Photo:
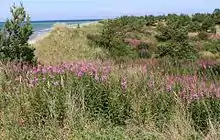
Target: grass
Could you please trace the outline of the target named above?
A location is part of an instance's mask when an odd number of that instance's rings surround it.
[[[212,61],[193,62],[188,63],[174,64],[169,61],[156,59],[131,60],[120,64],[116,64],[109,59],[103,62],[101,59],[106,58],[104,49],[91,47],[87,39],[88,34],[100,33],[99,32],[102,25],[97,23],[77,29],[69,27],[65,25],[56,25],[49,35],[35,44],[36,54],[40,63],[43,64],[33,68],[28,66],[21,67],[12,63],[5,64],[1,64],[0,115],[0,139],[74,139],[78,140],[103,139],[125,139],[168,140],[214,140],[219,138],[220,134],[220,129],[219,119],[220,113],[219,87],[218,83],[220,82],[219,75],[213,75],[211,68],[212,66]],[[203,52],[209,59],[214,55]]]
[[[171,91],[166,91],[163,86],[170,86],[165,84],[166,77],[169,76],[169,72],[162,73],[163,69],[171,70],[175,68],[166,64],[166,68],[162,65],[153,64],[153,62],[148,63],[144,66],[136,65],[125,65],[117,66],[110,63],[105,64],[94,62],[81,62],[77,61],[74,63],[68,63],[57,66],[48,66],[35,68],[19,69],[20,67],[11,68],[12,65],[4,66],[1,85],[2,89],[0,98],[1,116],[0,118],[2,139],[153,139],[177,139],[214,139],[218,137],[218,124],[211,121],[207,126],[207,132],[202,133],[194,128],[192,118],[188,109],[188,104],[179,96],[181,92],[175,88]],[[176,76],[181,75],[182,68],[174,73]],[[189,79],[195,87],[200,80],[193,82],[194,79]],[[97,81],[96,74],[102,81]],[[197,67],[191,67],[193,72]]]
[[[91,59],[103,58],[104,56],[104,52],[99,48],[93,48],[88,45],[88,43],[87,34],[91,32],[96,32],[97,30],[96,24],[90,26],[95,26],[91,28],[85,26],[79,29],[69,27],[69,26],[61,24],[57,24],[59,25],[55,25],[53,29],[48,36],[38,41],[33,45],[36,49],[36,56],[38,57],[38,61],[44,64],[56,64],[64,62],[74,61],[75,60]]]

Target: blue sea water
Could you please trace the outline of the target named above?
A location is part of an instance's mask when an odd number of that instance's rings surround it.
[[[58,23],[73,24],[79,24],[91,22],[101,20],[99,19],[90,19],[86,20],[58,20],[42,21],[32,21],[31,24],[32,24],[34,33],[33,34],[30,38],[31,41],[33,39],[40,35],[47,33],[51,30],[54,24]],[[2,28],[4,24],[3,22],[0,22],[0,28]]]

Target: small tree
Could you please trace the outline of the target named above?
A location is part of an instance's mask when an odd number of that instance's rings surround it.
[[[9,61],[26,62],[33,63],[34,61],[34,53],[35,49],[30,47],[28,44],[29,37],[33,34],[33,29],[30,22],[30,18],[27,14],[22,4],[21,4],[17,8],[14,4],[11,9],[12,18],[6,20],[2,33],[3,31],[2,39],[0,47],[0,58],[5,61]]]
[[[214,10],[212,16],[213,14],[213,18],[215,22],[215,24],[220,24],[220,9],[216,9]]]
[[[158,50],[157,55],[158,53],[158,57],[166,57],[171,58],[174,60],[195,60],[197,56],[197,51],[195,47],[191,45],[190,44],[188,38],[188,32],[187,28],[179,25],[178,22],[176,23],[174,23],[166,25],[160,25],[158,28],[158,30],[160,34],[156,36],[156,37],[159,42],[158,47],[157,45]]]
[[[206,31],[211,30],[211,32],[214,32],[213,27],[215,27],[215,24],[212,18],[210,17],[212,16],[208,16],[203,20],[202,25],[201,27],[203,31],[208,32]]]

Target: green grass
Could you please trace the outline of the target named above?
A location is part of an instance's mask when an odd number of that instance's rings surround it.
[[[77,69],[72,72],[66,71],[65,73],[43,74],[44,73],[33,74],[27,73],[23,70],[12,68],[8,66],[2,65],[2,74],[0,102],[0,109],[1,139],[89,139],[138,139],[161,140],[170,139],[174,140],[197,139],[215,139],[219,137],[219,124],[210,121],[207,127],[207,133],[202,133],[194,128],[192,119],[187,105],[178,96],[180,91],[176,90],[169,93],[161,89],[164,84],[165,77],[169,75],[169,71],[175,71],[174,75],[181,75],[181,71],[185,71],[184,67],[179,69],[173,68],[171,64],[165,66],[156,64],[150,62],[146,64],[147,67],[141,66],[135,62],[136,65],[133,64],[117,66],[110,63],[109,65],[95,62],[89,63],[84,61],[81,66],[79,64],[75,65]],[[100,76],[104,76],[106,65],[112,69],[106,82],[98,82],[88,74],[82,77],[78,77],[74,74],[78,68],[95,69],[102,73]],[[38,86],[30,87],[28,81],[36,77],[38,78]],[[126,76],[127,86],[125,91],[122,90],[121,79]],[[45,75],[46,81],[41,80]],[[189,67],[194,71],[194,67]],[[56,81],[60,85],[55,85]],[[50,78],[51,74],[55,77]],[[208,82],[212,82],[210,78]],[[65,66],[60,68],[64,69]]]
[[[87,34],[93,32],[97,32],[99,25],[95,24],[96,25],[90,25],[89,27],[85,26],[79,29],[72,28],[65,25],[59,24],[54,26],[53,30],[49,33],[49,35],[42,39],[38,41],[33,45],[36,49],[36,56],[38,57],[38,61],[44,64],[51,64],[49,63],[55,64],[59,63],[72,61],[76,60],[91,59],[89,60],[106,57],[103,51],[103,50],[97,47],[93,48],[88,45]]]
[[[181,96],[181,84],[192,82],[188,88],[195,91],[202,89],[201,85],[205,83],[208,86],[220,83],[219,75],[213,75],[212,71],[205,70],[200,68],[197,63],[179,63],[174,65],[172,62],[164,60],[144,59],[131,60],[120,64],[115,64],[112,60],[108,59],[103,62],[100,60],[106,58],[106,52],[102,49],[98,47],[93,47],[88,43],[87,34],[99,34],[103,24],[96,23],[76,29],[65,25],[56,25],[49,35],[34,44],[39,62],[47,65],[51,64],[55,72],[44,73],[39,71],[36,75],[32,73],[33,69],[21,69],[13,64],[0,64],[0,71],[1,76],[0,85],[0,139],[37,139],[86,140],[124,139],[155,140],[217,140],[220,136],[220,125],[218,121],[218,116],[220,113],[219,107],[220,103],[219,98],[211,99],[206,102],[201,99],[195,100],[195,102],[186,102]],[[101,78],[107,75],[108,77],[106,81],[97,81],[97,77],[88,72],[83,77],[77,76],[78,70],[83,71],[91,70]],[[152,36],[146,36],[142,33],[137,35],[143,40],[147,40],[152,41],[152,46],[156,48],[156,39]],[[215,59],[213,54],[203,52],[204,57],[211,59]],[[167,87],[170,83],[165,80],[174,81],[172,91],[168,91]],[[189,77],[180,84],[176,79],[183,79]],[[34,86],[30,83],[37,79],[37,85]],[[204,130],[196,128],[201,125],[205,126]],[[68,65],[68,62],[76,62],[78,64]],[[104,66],[109,66],[111,69],[110,73],[106,72],[109,69]],[[56,65],[65,62],[64,66],[60,64],[57,68]],[[135,31],[130,36],[136,36]],[[50,71],[48,65],[45,70]],[[43,70],[39,66],[37,70]],[[61,70],[66,70],[62,74]],[[197,116],[202,118],[197,120]]]

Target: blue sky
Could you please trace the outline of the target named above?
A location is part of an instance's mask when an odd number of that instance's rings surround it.
[[[10,6],[14,3],[18,4],[22,1],[26,9],[29,13],[32,20],[38,20],[69,19],[78,19],[99,18],[109,18],[127,14],[128,15],[136,15],[155,14],[178,13],[184,13],[207,12],[212,12],[216,8],[220,8],[220,0],[161,0],[0,0],[0,21],[4,20],[10,16],[9,11]]]

